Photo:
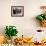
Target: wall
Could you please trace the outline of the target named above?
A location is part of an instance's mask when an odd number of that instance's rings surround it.
[[[15,25],[17,27],[18,31],[19,31],[18,36],[21,36],[23,34],[25,36],[31,36],[32,34],[36,34],[36,29],[42,29],[46,30],[45,28],[39,27],[38,23],[36,21],[35,16],[38,16],[36,15],[41,13],[40,6],[45,5],[46,5],[46,0],[0,0],[0,34],[2,34],[3,33],[4,35],[4,30],[6,25]],[[24,17],[11,17],[11,6],[24,6]],[[40,37],[41,37],[41,36],[40,35]]]

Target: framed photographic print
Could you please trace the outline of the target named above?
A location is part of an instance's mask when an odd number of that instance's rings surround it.
[[[14,17],[24,17],[24,6],[11,6],[11,16]]]

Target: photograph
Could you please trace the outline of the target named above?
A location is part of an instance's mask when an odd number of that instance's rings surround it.
[[[11,6],[11,16],[14,17],[24,17],[24,6]]]

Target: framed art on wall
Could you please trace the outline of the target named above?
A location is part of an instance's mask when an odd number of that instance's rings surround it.
[[[24,6],[11,6],[11,16],[14,17],[24,17]]]

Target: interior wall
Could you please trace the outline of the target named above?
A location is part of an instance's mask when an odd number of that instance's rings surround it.
[[[38,29],[42,29],[46,30],[45,28],[40,27],[36,21],[35,17],[39,14],[41,13],[40,6],[45,5],[46,5],[46,0],[0,0],[0,34],[4,34],[4,30],[6,25],[15,25],[17,28],[18,32],[18,36],[21,36],[23,34],[25,36],[31,36],[32,34],[36,34],[36,30]],[[24,17],[11,17],[11,6],[24,6]]]

